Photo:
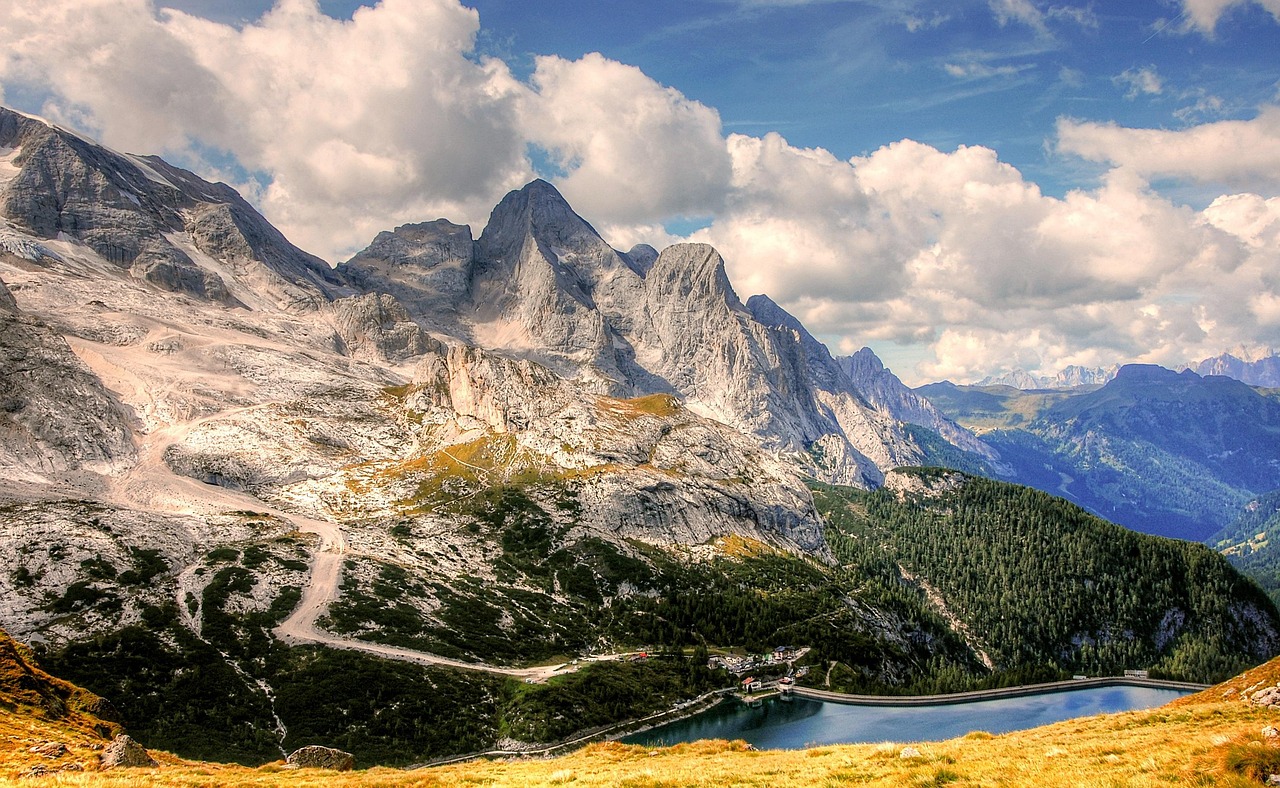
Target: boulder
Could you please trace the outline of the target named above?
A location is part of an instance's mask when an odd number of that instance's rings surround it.
[[[1280,704],[1280,686],[1272,686],[1257,691],[1252,694],[1251,700],[1254,704],[1264,706],[1275,706]]]
[[[104,749],[100,756],[100,763],[103,769],[119,767],[154,767],[158,764],[143,747],[129,736],[122,734],[116,736],[114,740]]]
[[[352,754],[339,750],[317,745],[311,745],[299,748],[289,755],[287,759],[288,764],[301,768],[315,768],[342,771],[347,771],[354,768],[355,760]]]
[[[68,747],[64,744],[60,742],[47,742],[30,747],[29,752],[51,758],[56,759],[68,753]]]

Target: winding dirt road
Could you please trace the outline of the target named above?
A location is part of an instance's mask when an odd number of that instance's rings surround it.
[[[316,622],[339,597],[343,564],[349,548],[338,523],[307,517],[275,508],[248,494],[209,484],[173,473],[163,459],[164,449],[183,438],[199,421],[162,428],[140,436],[137,463],[121,476],[112,480],[107,496],[114,502],[130,508],[179,514],[209,515],[232,511],[252,511],[263,512],[292,523],[300,531],[319,535],[320,543],[312,557],[310,572],[298,606],[273,632],[278,638],[289,644],[315,644],[425,665],[436,665],[508,675],[540,682],[554,675],[576,671],[579,666],[566,664],[525,668],[511,668],[461,661],[411,649],[340,637],[319,628]],[[178,608],[187,614],[184,596],[186,585],[179,579]],[[198,633],[198,624],[191,615],[184,615],[187,625]]]
[[[527,668],[508,668],[481,663],[465,662],[411,649],[340,637],[316,627],[317,620],[339,596],[343,561],[347,547],[339,526],[334,523],[290,515],[281,515],[293,520],[301,531],[315,533],[320,536],[320,546],[313,558],[308,582],[298,606],[289,617],[276,627],[274,634],[284,642],[292,644],[312,643],[334,648],[359,651],[377,656],[425,665],[443,666],[508,675],[540,682],[559,673],[572,672],[578,668],[573,665],[558,665]]]

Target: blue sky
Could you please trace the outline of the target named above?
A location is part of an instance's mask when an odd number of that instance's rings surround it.
[[[1016,366],[1050,375],[1062,366],[1144,361],[1175,365],[1238,347],[1260,353],[1280,340],[1280,0],[1160,0],[1106,3],[1071,0],[897,0],[511,1],[387,0],[373,7],[329,0],[167,0],[16,0],[20,12],[0,25],[10,48],[0,55],[0,94],[7,104],[71,125],[127,150],[158,153],[238,187],[298,244],[337,262],[390,225],[444,216],[480,227],[497,197],[535,175],[548,175],[614,246],[699,239],[720,248],[740,295],[768,292],[840,353],[869,344],[907,381],[970,380]]]

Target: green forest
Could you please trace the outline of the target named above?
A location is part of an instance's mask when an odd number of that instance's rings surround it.
[[[1037,490],[936,469],[902,470],[918,479],[927,492],[899,494],[887,489],[870,492],[816,485],[815,496],[828,519],[829,541],[838,546],[844,539],[894,558],[906,571],[928,581],[946,601],[948,609],[966,623],[998,668],[1107,675],[1134,668],[1150,668],[1153,675],[1203,682],[1217,681],[1271,655],[1277,648],[1280,617],[1262,590],[1206,546],[1136,533],[1093,516],[1078,507]]]

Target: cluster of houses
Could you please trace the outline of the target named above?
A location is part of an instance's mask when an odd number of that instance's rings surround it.
[[[766,669],[790,663],[801,657],[808,652],[809,648],[796,649],[790,646],[781,646],[766,654],[738,656],[734,655],[712,656],[708,662],[708,668],[713,669],[723,668],[737,675],[758,670]]]
[[[777,684],[785,691],[794,685],[794,679],[807,675],[809,668],[805,666],[792,670],[792,663],[807,654],[811,650],[807,647],[797,649],[790,646],[781,646],[766,654],[738,656],[734,655],[712,656],[708,662],[708,667],[712,669],[723,668],[738,676],[746,675],[741,681],[741,689],[748,693],[763,689],[765,684]],[[770,675],[774,678],[764,678]]]

